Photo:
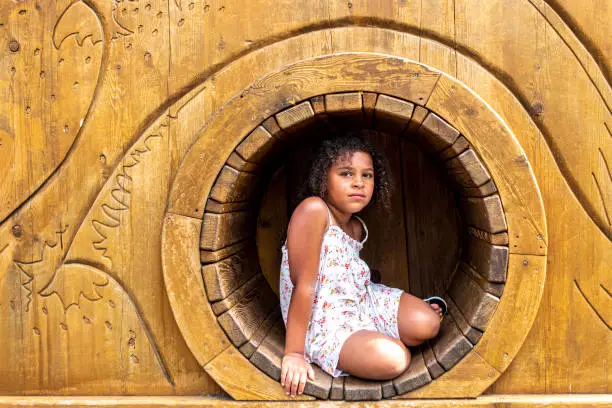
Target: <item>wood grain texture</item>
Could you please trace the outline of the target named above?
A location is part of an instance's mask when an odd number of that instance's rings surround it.
[[[205,370],[219,380],[221,387],[230,395],[235,399],[248,401],[265,400],[275,400],[279,401],[291,399],[286,394],[278,381],[264,375],[254,366],[238,351],[234,348],[230,346],[204,367]],[[301,395],[293,398],[293,400],[312,401],[313,397],[306,395]],[[224,403],[232,403],[229,401],[224,401]]]
[[[247,201],[251,198],[254,191],[257,186],[256,182],[256,178],[253,174],[245,172],[241,172],[228,166],[224,166],[211,190],[210,198],[220,203]]]
[[[402,134],[404,130],[407,126],[412,116],[415,106],[413,103],[386,95],[379,95],[376,101],[375,108],[376,127],[380,130],[392,134]]]
[[[417,132],[417,142],[426,152],[439,152],[449,147],[455,142],[459,135],[459,131],[433,112],[430,112],[423,121]]]
[[[424,357],[420,350],[411,352],[411,361],[407,370],[402,374],[393,380],[393,385],[398,395],[404,394],[415,389],[423,386],[431,382],[432,378],[425,363]]]
[[[447,372],[454,366],[472,350],[473,346],[463,335],[460,331],[451,315],[447,314],[442,323],[437,338],[432,342],[432,346],[436,359]]]
[[[249,212],[235,212],[222,214],[206,213],[202,223],[202,233],[200,241],[200,246],[203,250],[216,251],[253,235],[254,231],[253,213]]]
[[[169,300],[173,306],[174,317],[178,322],[183,332],[191,332],[194,336],[186,336],[187,344],[202,367],[229,346],[227,338],[218,325],[204,291],[204,286],[200,269],[197,246],[201,223],[199,220],[178,215],[168,214],[165,219],[162,237],[162,261],[164,265],[164,276]],[[200,338],[200,333],[211,333],[204,339]],[[193,291],[187,289],[192,287],[201,289]],[[189,341],[198,338],[196,342]]]
[[[422,354],[424,361],[426,367],[432,379],[432,380],[437,378],[445,373],[445,369],[440,365],[436,359],[435,355],[431,346],[429,342],[421,346]]]
[[[467,150],[470,146],[469,142],[461,135],[460,135],[453,144],[447,148],[443,150],[438,154],[441,160],[445,161],[454,157],[462,153]]]
[[[261,343],[265,338],[268,333],[273,326],[277,324],[282,324],[280,321],[282,317],[281,315],[280,308],[274,308],[270,314],[266,317],[262,323],[248,340],[246,343],[241,346],[239,350],[246,358],[250,358]]]
[[[500,199],[498,195],[481,198],[466,198],[461,200],[462,207],[466,221],[469,225],[491,233],[497,233],[505,231],[508,229],[503,208]]]
[[[474,269],[464,262],[459,263],[459,269],[461,269],[464,273],[470,277],[485,291],[499,298],[502,294],[504,289],[504,283],[498,283],[492,282],[488,280]]]
[[[451,298],[447,298],[446,300],[449,308],[449,312],[455,322],[457,326],[465,337],[474,345],[479,341],[483,333],[479,330],[471,326],[464,316],[460,309],[457,306]]]
[[[253,246],[249,246],[244,250],[221,261],[203,266],[202,273],[208,299],[212,302],[226,298],[232,291],[240,286],[252,276],[256,274],[259,270],[256,251]]]
[[[250,162],[261,163],[265,157],[276,149],[280,148],[280,144],[279,140],[275,138],[262,126],[259,126],[249,134],[246,139],[239,144],[236,149],[236,153],[246,161]]]
[[[242,250],[246,247],[252,243],[248,240],[244,240],[228,246],[219,250],[214,251],[210,250],[204,250],[200,249],[200,261],[204,264],[215,262],[222,260]]]
[[[255,163],[250,163],[245,160],[235,152],[232,152],[229,157],[226,163],[229,166],[237,170],[242,172],[259,173],[262,167]]]
[[[498,298],[486,292],[470,277],[460,268],[456,272],[449,290],[450,295],[470,325],[482,331],[486,329],[487,325],[496,309],[499,302]]]
[[[344,399],[347,401],[376,401],[382,399],[382,387],[380,382],[372,381],[367,381],[354,377],[350,376],[345,378],[344,387]]]
[[[274,308],[278,306],[278,300],[263,278],[258,285],[243,294],[237,303],[224,313],[218,316],[218,322],[235,346],[239,347],[251,338],[253,335],[263,323],[265,319]]]
[[[490,175],[474,151],[468,148],[467,150],[455,157],[445,162],[445,166],[448,172],[449,176],[454,182],[463,187],[472,188],[478,187],[491,180]]]
[[[470,266],[489,281],[493,283],[502,283],[506,281],[507,268],[508,262],[508,249],[506,246],[492,245],[486,241],[477,238],[470,235],[466,241],[464,254],[463,258],[466,262]]]
[[[307,101],[278,113],[275,118],[278,124],[284,131],[290,132],[296,130],[300,127],[305,126],[314,116],[314,112],[311,104]]]

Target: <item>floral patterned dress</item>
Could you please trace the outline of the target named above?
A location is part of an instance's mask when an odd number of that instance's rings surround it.
[[[356,217],[362,224],[365,232],[365,238],[361,242],[352,238],[337,225],[333,224],[330,212],[329,226],[324,235],[320,254],[319,269],[315,296],[313,300],[312,312],[305,340],[305,356],[308,361],[315,363],[332,376],[348,375],[337,369],[340,351],[347,338],[353,333],[365,329],[379,332],[394,338],[399,339],[397,314],[402,290],[370,282],[370,271],[368,266],[358,255],[367,238],[368,232],[364,222],[360,218]],[[285,244],[282,249],[282,257],[279,292],[283,320],[286,326],[290,301],[294,286],[290,279],[290,275],[287,249]]]

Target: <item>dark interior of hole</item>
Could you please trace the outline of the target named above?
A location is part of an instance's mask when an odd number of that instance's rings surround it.
[[[377,131],[370,138],[383,151],[389,160],[395,187],[390,215],[382,207],[370,205],[361,214],[369,229],[369,237],[361,254],[371,268],[380,270],[383,284],[403,289],[419,297],[437,295],[444,296],[460,256],[464,230],[459,209],[459,196],[452,188],[447,178],[447,173],[437,155],[425,153],[411,141],[411,136],[391,131]],[[366,125],[360,118],[343,117],[324,117],[313,121],[293,134],[288,145],[269,165],[271,177],[261,200],[257,228],[257,245],[262,270],[272,288],[278,293],[278,280],[282,240],[291,214],[299,202],[299,191],[305,180],[310,164],[310,158],[323,138],[356,130],[375,127]]]

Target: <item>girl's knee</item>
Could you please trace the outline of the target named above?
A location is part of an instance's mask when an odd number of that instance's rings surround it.
[[[424,341],[432,338],[436,337],[440,329],[440,318],[436,313],[432,311],[431,312],[422,312],[417,315],[415,325],[416,323],[415,331],[418,338]]]
[[[379,360],[381,367],[382,374],[383,379],[391,379],[396,377],[403,373],[409,366],[411,359],[410,351],[400,342],[393,342],[392,346],[385,347],[377,353],[379,356]]]

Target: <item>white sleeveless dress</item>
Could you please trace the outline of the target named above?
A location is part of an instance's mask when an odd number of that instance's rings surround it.
[[[334,377],[348,375],[337,369],[340,351],[347,338],[354,332],[365,329],[379,332],[399,340],[398,323],[398,310],[402,290],[370,282],[370,270],[367,264],[359,257],[359,253],[368,236],[367,227],[361,218],[355,217],[362,223],[366,236],[361,242],[352,238],[337,225],[333,224],[330,212],[329,227],[324,235],[320,255],[318,278],[311,316],[305,340],[305,357],[309,362],[313,362]],[[282,248],[282,257],[279,292],[283,320],[286,326],[290,301],[294,286],[291,281],[286,243]]]

